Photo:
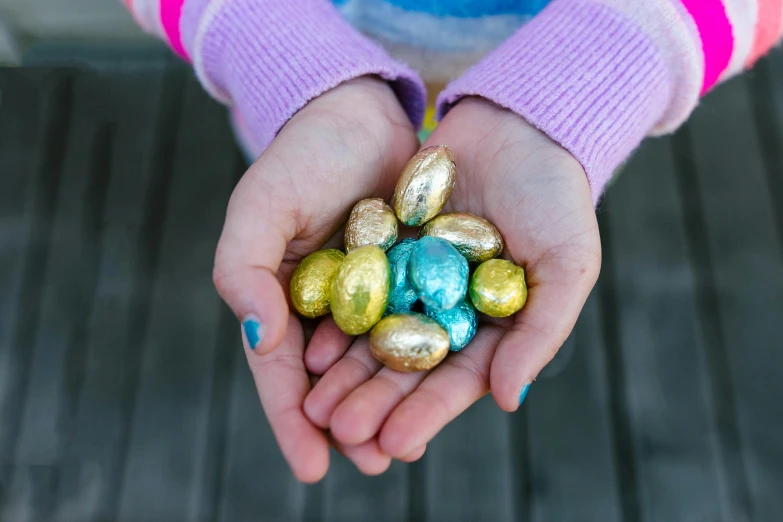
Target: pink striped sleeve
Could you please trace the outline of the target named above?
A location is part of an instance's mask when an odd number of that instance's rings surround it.
[[[139,25],[146,31],[166,41],[171,49],[179,56],[187,61],[191,61],[190,56],[183,43],[182,34],[180,30],[185,0],[122,0]]]
[[[438,99],[439,116],[443,115],[464,96],[481,96],[520,115],[572,153],[583,164],[596,202],[615,170],[647,135],[674,131],[688,116],[701,96],[767,51],[780,36],[783,13],[782,0],[554,0],[544,11],[502,45],[448,86]]]
[[[750,53],[745,62],[745,66],[749,68],[761,57],[780,39],[783,28],[783,0],[759,0],[757,22],[753,44]]]
[[[700,37],[704,60],[704,76],[701,91],[702,95],[711,89],[718,81],[721,75],[729,65],[734,47],[734,41],[733,30],[726,13],[725,6],[721,0],[681,0],[697,26]]]
[[[206,90],[218,100],[232,107],[240,137],[249,151],[256,156],[269,144],[283,125],[309,101],[341,83],[361,76],[374,75],[387,80],[415,127],[420,124],[425,109],[426,91],[418,75],[404,64],[394,60],[381,48],[349,25],[329,0],[123,0],[143,29],[167,42],[175,53],[193,63],[196,74]]]
[[[161,22],[160,15],[160,7],[159,0],[123,0],[126,6],[133,16],[137,24],[146,32],[158,38],[165,40],[165,34]]]
[[[702,95],[719,83],[749,68],[779,40],[783,31],[783,0],[676,0],[681,2],[696,25],[705,67],[704,80],[701,91]]]
[[[183,7],[185,0],[160,0],[160,17],[162,26],[167,40],[170,46],[175,53],[190,62],[190,57],[183,45],[180,28],[180,21],[182,17]]]

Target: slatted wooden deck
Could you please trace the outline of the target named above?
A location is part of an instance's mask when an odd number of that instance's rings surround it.
[[[364,478],[338,457],[324,482],[307,488],[291,479],[264,419],[239,345],[238,326],[212,290],[210,275],[213,251],[229,194],[244,167],[229,130],[225,110],[209,100],[189,73],[158,52],[88,53],[92,69],[74,68],[54,47],[31,53],[27,68],[0,70],[0,521],[282,521],[364,522],[407,521],[568,522],[783,521],[783,92],[783,53],[764,61],[754,72],[715,91],[676,136],[646,143],[611,189],[599,212],[605,257],[601,279],[567,344],[533,389],[519,414],[503,415],[487,397],[439,434],[423,460],[413,465],[396,464],[381,478]]]

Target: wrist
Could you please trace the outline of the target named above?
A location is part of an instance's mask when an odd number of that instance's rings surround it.
[[[463,141],[453,147],[458,150],[474,150],[472,161],[478,163],[472,166],[471,171],[482,176],[488,176],[490,172],[516,172],[523,163],[527,170],[548,171],[554,175],[567,172],[569,176],[578,175],[585,182],[585,172],[582,165],[573,154],[519,115],[485,98],[474,96],[469,96],[462,99],[451,109],[442,121],[441,126],[456,128],[465,130],[456,134]],[[458,158],[458,162],[471,161],[471,158]],[[491,168],[493,163],[500,164],[501,168]],[[482,178],[479,183],[488,181]],[[463,122],[470,122],[469,126]]]

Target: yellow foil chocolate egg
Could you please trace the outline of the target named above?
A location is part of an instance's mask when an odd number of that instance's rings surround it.
[[[363,246],[372,245],[378,246],[385,251],[392,247],[397,240],[398,232],[398,222],[394,212],[381,198],[370,198],[358,202],[353,208],[345,229],[345,248],[348,253]]]
[[[303,259],[294,272],[290,284],[290,294],[292,303],[296,310],[302,315],[309,318],[314,318],[327,314],[330,309],[330,296],[332,280],[338,268],[345,257],[344,253],[336,249],[327,249],[314,252]]]
[[[401,313],[388,316],[381,320],[372,330],[370,336],[370,346],[373,356],[388,367],[401,372],[413,372],[431,369],[441,362],[449,352],[450,340],[448,333],[435,321],[422,314],[414,313]]]
[[[370,245],[359,248],[348,254],[340,265],[332,282],[330,297],[331,311],[336,324],[342,331],[350,335],[358,335],[366,332],[380,320],[386,308],[391,283],[390,268],[386,255],[380,247]]]
[[[452,244],[468,261],[480,263],[499,256],[503,250],[503,240],[497,228],[485,219],[468,213],[448,213],[439,215],[427,223],[419,232],[419,237],[428,236],[440,238]]]
[[[519,311],[525,304],[527,297],[527,290],[524,272],[522,268],[506,260],[492,259],[485,262],[478,266],[471,279],[469,289],[469,294],[474,307],[483,313],[492,317],[507,317]]]
[[[456,170],[455,160],[450,150],[444,146],[434,146],[422,150],[411,159],[403,170],[396,187],[393,204],[397,217],[405,224],[409,226],[420,226],[436,216],[442,209],[450,197],[455,182]]]

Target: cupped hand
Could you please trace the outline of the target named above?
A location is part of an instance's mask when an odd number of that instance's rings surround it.
[[[300,260],[318,248],[341,245],[340,228],[354,204],[365,197],[390,197],[398,175],[418,145],[414,130],[390,87],[382,81],[369,77],[363,77],[343,84],[311,101],[286,124],[274,141],[249,169],[233,192],[215,259],[214,281],[219,293],[242,322],[247,357],[264,410],[283,453],[297,478],[305,482],[317,481],[326,473],[329,463],[328,439],[326,434],[305,417],[302,404],[311,387],[304,361],[305,339],[302,322],[288,310],[287,295],[290,276]],[[376,440],[369,440],[350,448],[337,442],[336,447],[367,473],[377,473],[388,467],[389,457],[381,453]],[[333,341],[347,346],[351,339],[335,335]]]
[[[449,145],[457,161],[457,182],[446,211],[469,212],[487,219],[496,225],[506,241],[505,257],[525,268],[529,293],[526,307],[514,317],[496,321],[483,316],[477,336],[463,351],[450,354],[445,361],[432,371],[407,374],[380,367],[368,351],[366,336],[357,338],[345,354],[335,352],[334,345],[315,338],[308,348],[306,361],[319,361],[318,371],[325,373],[305,401],[305,412],[318,425],[329,428],[335,439],[345,444],[359,444],[378,439],[382,453],[405,459],[418,452],[447,424],[490,390],[500,408],[509,412],[517,410],[529,384],[556,353],[569,334],[597,278],[600,266],[600,240],[590,189],[582,166],[565,150],[516,115],[484,100],[469,97],[454,107],[424,145]]]

